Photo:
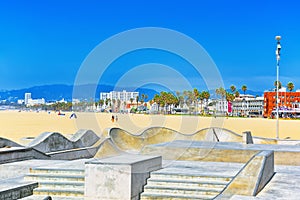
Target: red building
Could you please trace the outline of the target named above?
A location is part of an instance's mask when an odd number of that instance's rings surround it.
[[[287,110],[291,113],[293,113],[293,111],[298,110],[299,112],[300,104],[300,92],[279,92],[279,106],[280,110]],[[264,92],[264,117],[270,117],[272,113],[273,110],[276,110],[276,91],[271,91],[273,92]]]

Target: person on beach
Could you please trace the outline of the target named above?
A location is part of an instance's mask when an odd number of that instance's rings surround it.
[[[117,114],[115,118],[116,122],[118,121],[118,117]]]
[[[111,121],[114,122],[115,117],[112,115]]]
[[[71,115],[70,114],[70,119],[75,118],[76,120],[77,117],[75,113],[73,111]]]

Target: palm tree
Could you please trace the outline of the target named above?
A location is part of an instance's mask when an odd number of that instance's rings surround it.
[[[207,108],[208,99],[210,98],[210,93],[208,91],[204,91],[200,94],[202,94],[203,98],[205,101],[205,108]]]
[[[136,99],[137,107],[138,109],[139,96],[136,96]]]
[[[190,93],[186,90],[184,90],[183,93],[184,103],[187,104],[188,104],[187,100],[188,102],[188,95],[189,97],[188,93]]]
[[[239,97],[240,95],[240,94],[237,90],[234,95],[236,96],[234,97]]]
[[[112,103],[113,103],[112,107],[112,111],[115,112],[115,107],[116,99],[112,99]]]
[[[119,99],[117,99],[117,110],[119,113],[121,105],[121,100]]]
[[[159,113],[160,109],[161,98],[159,94],[155,94],[154,99],[153,97],[153,102],[155,102],[158,106],[158,111]]]
[[[232,93],[235,93],[236,89],[237,88],[233,85],[231,85],[230,88]]]
[[[235,96],[232,94],[228,92],[226,92],[226,100],[231,102],[232,101],[235,99]]]
[[[130,98],[131,106],[133,103],[134,99],[132,98]]]
[[[100,109],[102,109],[102,107],[104,104],[104,100],[102,98],[101,101],[100,99],[98,103],[100,107]]]
[[[242,88],[241,88],[244,93],[244,96],[247,89],[247,86],[245,85],[243,85]]]
[[[109,98],[105,100],[105,102],[106,106],[110,106],[111,99]]]
[[[140,101],[141,101],[141,104],[143,104],[145,100],[145,94],[142,94],[141,97],[142,97]]]
[[[95,105],[96,111],[98,107],[98,102],[96,100]]]
[[[280,81],[278,81],[278,89],[281,89],[282,87],[282,85]],[[274,82],[275,90],[276,92],[277,90],[277,81]]]
[[[200,96],[201,93],[199,93],[198,89],[194,88],[193,92],[194,96],[195,97],[193,97],[196,103],[196,113],[198,109],[198,101],[201,97]]]
[[[288,90],[291,92],[294,88],[294,84],[291,82],[290,81],[287,85]],[[290,103],[290,97],[289,99],[289,105]]]
[[[290,81],[287,85],[288,90],[291,92],[294,88],[294,84],[291,82]]]

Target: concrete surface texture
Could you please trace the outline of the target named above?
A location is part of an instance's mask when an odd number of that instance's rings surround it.
[[[134,155],[123,154],[117,156],[101,159],[93,160],[86,162],[85,173],[85,199],[90,200],[97,200],[95,199],[108,200],[112,199],[121,200],[138,200],[141,192],[143,191],[143,187],[146,183],[147,178],[150,176],[150,172],[160,169],[162,165],[162,161],[161,157],[150,156]]]
[[[261,151],[261,152],[252,157],[237,175],[233,179],[222,193],[217,199],[227,199],[235,194],[250,196],[254,196],[258,194],[262,190],[272,177],[274,173],[274,151]]]
[[[261,151],[266,150],[274,151],[274,158],[275,164],[286,165],[291,165],[300,166],[300,146],[296,145],[278,145],[256,144],[246,144],[227,142],[215,142],[193,141],[185,141],[181,140],[146,146],[141,153],[145,154],[156,155],[162,155],[164,159],[169,160],[185,160],[219,162],[238,162],[245,163],[249,161],[253,156]]]

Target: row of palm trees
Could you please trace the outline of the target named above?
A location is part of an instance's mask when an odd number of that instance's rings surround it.
[[[293,83],[292,82],[288,82],[286,86],[289,91],[291,92],[294,88],[295,87]],[[278,82],[278,89],[281,89],[282,88],[282,84],[279,80]],[[275,92],[277,89],[277,81],[274,82]]]
[[[171,107],[177,107],[181,108],[185,105],[188,107],[190,112],[193,112],[198,110],[198,105],[201,105],[200,110],[202,114],[203,112],[203,104],[206,109],[208,105],[208,101],[211,95],[209,91],[201,91],[201,92],[196,88],[195,87],[192,91],[188,90],[182,91],[184,92],[177,91],[175,96],[173,93],[169,92],[161,92],[160,94],[156,94],[152,100],[151,99],[150,104],[154,103],[154,102],[158,104],[159,109],[164,107],[166,112],[168,108],[170,112]],[[223,87],[217,88],[215,91],[216,95],[221,97],[222,100],[233,101],[235,98],[240,96],[240,94],[234,85],[230,85],[230,92],[226,91]],[[244,85],[241,88],[244,93],[245,94],[247,87],[248,86]],[[206,110],[205,108],[204,111]]]
[[[176,95],[170,92],[160,92],[160,94],[156,94],[152,100],[151,99],[150,104],[152,104],[155,102],[158,106],[159,110],[161,110],[161,108],[164,108],[164,111],[170,113],[172,107],[177,107],[182,108],[186,105],[189,109],[191,113],[192,112],[196,110],[198,110],[197,107],[200,101],[201,109],[202,110],[203,101],[204,102],[206,102],[206,106],[209,98],[210,98],[210,93],[207,91],[203,91],[201,92],[196,88],[191,91],[187,90],[186,90],[182,92],[178,91],[177,90]]]

